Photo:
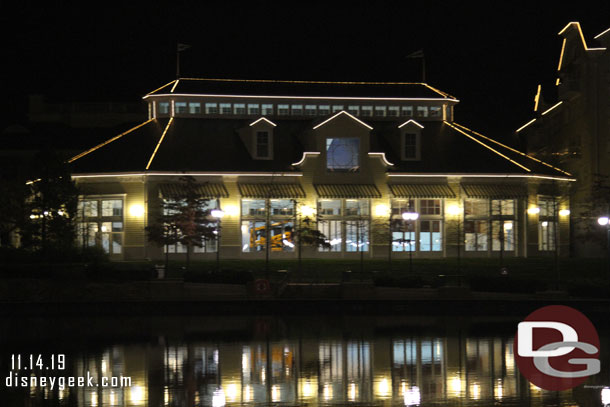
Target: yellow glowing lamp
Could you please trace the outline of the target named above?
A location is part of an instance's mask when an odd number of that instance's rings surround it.
[[[144,206],[141,204],[132,204],[129,208],[129,212],[130,216],[135,217],[139,217],[137,218],[143,217],[144,213]]]
[[[387,205],[383,204],[377,204],[375,208],[375,215],[379,217],[384,217],[389,215],[390,211],[389,207]]]
[[[460,207],[457,205],[452,205],[447,208],[447,212],[449,215],[456,216],[460,214]]]
[[[527,213],[530,215],[535,215],[540,213],[540,208],[538,207],[530,207],[532,208],[528,208]]]
[[[559,211],[559,215],[562,216],[569,216],[571,212],[570,211],[569,209],[563,209]]]
[[[304,205],[300,207],[300,209],[301,215],[304,217],[310,217],[314,216],[315,212],[315,211],[312,207],[305,205]]]

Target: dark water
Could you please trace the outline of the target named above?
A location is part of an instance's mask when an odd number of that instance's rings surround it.
[[[601,338],[602,372],[575,389],[562,392],[541,391],[522,378],[514,362],[512,345],[518,319],[494,317],[331,316],[312,316],[133,317],[7,318],[1,320],[2,369],[1,406],[179,406],[296,405],[457,406],[601,406],[601,388],[610,384],[609,335],[604,321],[596,322]],[[96,384],[104,377],[130,377],[131,387],[82,387],[53,389],[31,386],[6,389],[6,378],[11,372],[11,354],[21,354],[25,362],[30,354],[43,356],[43,366],[36,376],[92,376]],[[52,354],[65,354],[65,370],[46,370]],[[27,377],[31,373],[23,368],[12,372]]]

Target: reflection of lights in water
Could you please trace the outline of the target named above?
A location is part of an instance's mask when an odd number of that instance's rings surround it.
[[[245,387],[243,391],[244,392],[243,397],[244,402],[248,402],[252,401],[253,395],[253,390],[251,386],[249,385],[245,386]]]
[[[273,385],[271,391],[271,396],[272,402],[276,402],[280,401],[281,395],[280,389],[279,386],[275,385]]]
[[[92,407],[96,407],[98,404],[98,398],[97,393],[93,392],[92,391],[91,396],[90,404]]]
[[[101,367],[102,373],[106,373],[107,369],[107,364],[105,360],[102,360],[101,365]]]
[[[495,390],[495,394],[497,399],[500,400],[503,398],[503,388],[501,379],[498,379],[497,386],[496,384]]]
[[[357,391],[358,389],[356,384],[355,383],[351,383],[349,387],[348,396],[349,401],[356,401],[357,397]]]
[[[213,355],[214,364],[216,364],[216,366],[219,362],[219,354],[218,350],[214,350]]]
[[[58,397],[61,401],[65,396],[64,391],[65,390],[59,389],[58,393]]]
[[[226,387],[225,394],[227,403],[228,402],[234,402],[238,401],[239,392],[238,385],[235,383],[230,383],[225,386]]]
[[[388,379],[384,377],[378,382],[376,392],[378,397],[388,397],[390,394],[390,387]]]
[[[249,359],[248,354],[244,352],[243,354],[242,352],[242,369],[245,370],[249,370]]]
[[[460,395],[462,391],[462,382],[460,378],[456,375],[451,379],[450,386],[451,392],[455,394],[456,395]]]
[[[604,387],[601,391],[601,401],[604,406],[610,404],[610,388],[608,387]]]
[[[333,397],[333,392],[332,388],[329,384],[325,384],[323,388],[323,399],[327,401],[332,399]]]
[[[249,249],[249,245],[248,244],[244,244],[242,248],[242,251],[247,251]]]
[[[111,390],[110,395],[110,404],[111,406],[116,405],[116,396],[113,390],[112,392]]]
[[[226,404],[225,394],[222,388],[217,388],[219,389],[214,390],[212,400],[212,406],[215,407],[224,407]]]
[[[129,390],[131,403],[134,405],[141,405],[144,403],[145,397],[144,389],[143,387],[138,385],[133,385]]]
[[[534,384],[530,382],[530,390],[538,392],[541,392],[539,391],[543,390]]]
[[[421,396],[419,388],[415,385],[414,387],[410,389],[405,391],[404,396],[404,405],[407,406],[419,406],[421,401]]]
[[[316,384],[309,379],[303,379],[305,380],[301,380],[300,387],[300,391],[302,398],[313,398],[316,393]]]
[[[294,244],[289,241],[285,239],[283,239],[283,244],[289,247],[294,248]]]
[[[471,393],[473,398],[475,399],[479,399],[480,397],[480,388],[479,384],[475,383],[474,383],[471,388]]]
[[[261,382],[264,383],[265,383],[266,377],[266,372],[265,368],[262,368],[261,371]]]
[[[168,387],[165,387],[164,390],[164,404],[167,405],[168,405],[170,400],[169,391]]]

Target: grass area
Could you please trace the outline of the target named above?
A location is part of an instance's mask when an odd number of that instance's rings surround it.
[[[365,260],[362,265],[358,259],[303,259],[300,271],[296,260],[271,260],[267,268],[264,260],[223,260],[221,264],[222,272],[216,271],[216,261],[193,261],[187,271],[185,262],[171,261],[165,278],[175,278],[193,282],[226,283],[243,284],[258,278],[268,278],[273,281],[313,282],[334,283],[345,281],[367,281],[379,286],[405,287],[412,288],[464,284],[477,291],[525,293],[557,289],[557,276],[559,276],[559,289],[564,290],[575,296],[610,298],[610,276],[607,259],[561,258],[558,271],[552,258],[507,258],[503,263],[508,271],[507,275],[502,275],[500,262],[498,258],[462,259],[459,268],[456,258],[441,259],[413,259],[411,268],[408,259],[393,260],[390,270],[387,260]],[[37,262],[27,263],[22,261],[4,263],[0,269],[0,278],[47,278],[63,280],[122,281],[137,281],[156,279],[155,265],[164,265],[163,261],[147,262],[99,262],[45,263]]]

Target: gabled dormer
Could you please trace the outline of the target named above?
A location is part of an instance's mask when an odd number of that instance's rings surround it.
[[[361,167],[370,148],[370,132],[373,128],[367,124],[346,111],[340,111],[331,117],[318,124],[313,127],[318,150],[322,154],[326,172],[359,172]]]
[[[260,117],[260,118],[252,122],[246,127],[239,130],[239,133],[242,140],[252,158],[256,160],[273,160],[274,158],[273,152],[274,132],[276,124],[264,117]]]
[[[398,126],[400,143],[400,159],[403,161],[417,161],[421,160],[421,133],[424,126],[412,119],[411,119]]]

